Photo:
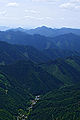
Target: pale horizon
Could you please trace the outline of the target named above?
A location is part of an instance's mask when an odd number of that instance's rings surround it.
[[[34,29],[38,28],[45,27],[53,29],[64,29],[62,28],[71,29],[80,29],[80,28],[72,27],[63,26],[61,27],[56,27],[44,26],[46,25],[32,27],[22,26],[4,26],[0,25],[0,28],[8,30],[6,29],[15,29],[20,28],[30,30],[30,29]]]
[[[80,0],[0,0],[0,26],[4,26],[16,28],[19,27],[31,29],[31,28],[35,28],[41,26],[46,26],[52,28],[60,28],[64,27],[71,28],[80,28]]]

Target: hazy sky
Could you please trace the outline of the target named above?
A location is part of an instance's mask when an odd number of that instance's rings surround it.
[[[43,25],[50,27],[56,27],[54,28],[61,27],[69,27],[80,28],[80,0],[0,0],[0,26],[6,25],[7,26],[20,27],[18,26],[29,28],[40,26],[44,26]]]

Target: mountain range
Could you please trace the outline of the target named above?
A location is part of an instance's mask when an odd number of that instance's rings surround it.
[[[35,34],[37,35],[31,35],[27,34],[24,32],[19,31],[15,31],[9,30],[10,31],[0,32],[0,41],[4,41],[9,43],[11,44],[26,45],[34,47],[39,50],[50,49],[54,49],[52,48],[56,49],[54,48],[59,49],[57,48],[68,50],[76,51],[80,51],[80,36],[72,33],[62,35],[51,38],[52,37],[47,37],[39,35]]]
[[[31,35],[27,34],[24,32],[18,31],[14,31],[10,30],[8,31],[2,32],[4,31],[0,32],[0,41],[5,41],[9,43],[14,44],[27,45],[32,46],[38,49],[44,49],[51,48],[55,48],[55,46],[52,41],[49,40],[51,39],[44,36],[38,35]]]
[[[34,107],[32,112],[31,113],[29,117],[29,120],[42,120],[40,119],[45,120],[57,120],[55,119],[60,120],[79,120],[80,118],[80,84],[77,84],[79,85],[65,87],[57,90],[56,91],[52,91],[48,93],[44,96],[42,98]]]
[[[64,50],[59,48],[57,49],[58,48],[49,49],[39,50],[31,46],[20,45],[16,45],[10,44],[6,42],[0,41],[0,65],[11,64],[17,62],[15,61],[23,60],[27,60],[25,61],[29,60],[34,62],[35,63],[43,63],[47,62],[51,60],[54,60],[58,58],[65,58],[71,56],[78,55],[78,56],[80,55],[79,52],[72,51],[68,50]]]
[[[49,60],[49,59],[43,52],[38,50],[35,48],[30,46],[18,45],[14,45],[1,41],[0,42],[0,64],[10,64],[20,60],[30,60],[37,63],[45,62]]]
[[[44,95],[40,101],[34,106],[29,117],[29,120],[47,120],[65,120],[79,120],[80,118],[80,57],[76,57],[78,56],[74,57],[70,57],[63,60],[64,59],[60,60],[58,58],[58,60],[44,64],[40,65],[52,75],[59,79],[60,80],[64,83],[64,87],[62,87],[56,90],[54,90]]]
[[[40,27],[38,27],[34,29],[30,29],[26,30],[28,29],[20,28],[21,27],[14,29],[11,30],[16,31],[21,31],[31,35],[37,34],[48,37],[53,37],[66,34],[72,33],[78,35],[80,35],[80,29],[72,28],[65,28],[67,27],[59,28],[51,28],[44,26]]]
[[[8,30],[6,31],[1,31],[0,34],[0,120],[15,120],[19,118],[17,117],[26,116],[24,120],[53,120],[51,119],[58,120],[79,120],[80,118],[80,64],[80,41],[79,30],[77,29],[67,29],[69,28],[55,29],[47,28],[43,26],[43,27],[32,30],[27,32],[27,31],[21,28]],[[33,104],[30,102],[35,101],[35,96],[40,96],[40,101],[36,102],[34,106],[30,106]]]
[[[19,111],[21,110],[27,113],[27,110],[30,103],[29,101],[34,98],[35,95],[42,94],[46,93],[54,89],[58,88],[63,85],[63,82],[62,82],[53,76],[49,74],[49,73],[39,66],[30,61],[20,61],[14,64],[8,65],[1,65],[0,68],[0,111],[3,111],[1,112],[0,113],[0,120],[6,119],[11,120],[15,120],[17,115],[19,115]]]

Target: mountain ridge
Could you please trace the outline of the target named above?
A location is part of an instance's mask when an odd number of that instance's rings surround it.
[[[28,29],[20,28],[21,29],[17,28],[12,30],[15,31],[19,30],[27,33],[33,35],[34,34],[38,34],[48,37],[53,37],[65,34],[72,33],[78,35],[80,35],[80,29],[74,28],[68,28],[64,27],[60,28],[52,28],[44,26],[40,26],[42,27],[39,27],[27,30]]]

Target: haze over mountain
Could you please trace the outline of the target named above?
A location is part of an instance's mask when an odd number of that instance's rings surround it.
[[[74,33],[68,33],[70,34],[59,35],[61,36],[54,37],[52,41],[54,42],[54,45],[55,43],[57,47],[60,48],[64,49],[67,50],[65,49],[71,50],[80,51],[80,35],[72,34]]]
[[[28,34],[32,35],[37,34],[48,37],[53,37],[65,34],[72,33],[78,35],[80,35],[80,29],[74,28],[69,28],[65,27],[59,28],[52,28],[44,26],[39,27],[31,29],[27,28],[29,29],[23,27],[13,28],[8,27],[4,26],[0,26],[0,31],[4,31],[8,30],[17,31],[26,32]]]
[[[11,29],[10,27],[2,26],[0,26],[0,31],[5,31]]]
[[[19,31],[17,30],[21,31],[26,32],[26,33],[31,35],[38,34],[48,37],[53,37],[65,34],[72,33],[78,35],[80,35],[80,29],[74,28],[65,28],[67,27],[59,28],[51,28],[44,26],[40,27],[39,27],[32,29],[30,29],[28,30],[20,27],[15,29],[11,29],[14,31]]]
[[[54,37],[60,35],[71,33],[78,35],[80,35],[80,29],[68,28],[59,28],[61,29],[55,28],[49,28],[45,26],[41,26],[43,27],[39,27],[34,29],[29,30],[25,30],[25,32],[27,32],[29,34],[38,34],[43,35],[49,37]]]
[[[47,37],[40,35],[35,34],[37,35],[30,35],[25,33],[25,32],[18,31],[8,30],[10,31],[0,32],[0,39],[1,41],[5,41],[9,43],[14,44],[27,45],[32,46],[40,50],[44,49],[48,49],[57,48],[69,50],[76,50],[74,51],[80,50],[80,36],[72,33],[70,33],[58,36],[51,38],[52,37]]]
[[[27,34],[24,32],[19,31],[15,31],[9,30],[10,31],[0,32],[0,39],[1,41],[5,41],[12,44],[27,45],[32,46],[38,49],[41,49],[54,48],[57,46],[55,45],[54,44],[52,41],[49,40],[51,39],[44,36],[38,35],[31,35]]]

